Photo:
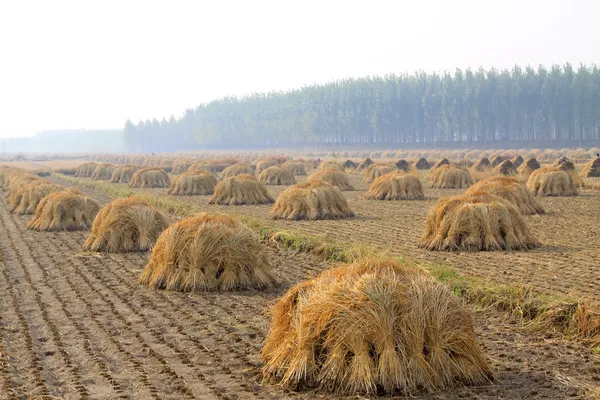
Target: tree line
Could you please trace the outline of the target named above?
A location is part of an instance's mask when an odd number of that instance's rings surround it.
[[[186,111],[180,118],[140,121],[137,125],[128,120],[125,125],[125,139],[129,150],[136,152],[178,151],[199,148],[244,147],[300,147],[336,145],[382,146],[464,144],[464,146],[498,142],[516,144],[535,141],[559,145],[600,140],[600,71],[596,65],[574,67],[569,64],[535,68],[514,66],[511,70],[484,69],[448,72],[442,74],[422,72],[344,80],[287,91],[254,94],[240,98],[225,97]]]

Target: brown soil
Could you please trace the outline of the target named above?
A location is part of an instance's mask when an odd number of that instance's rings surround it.
[[[191,294],[155,291],[139,286],[135,280],[148,260],[148,253],[120,254],[82,253],[81,246],[88,232],[41,233],[25,230],[25,223],[31,217],[8,214],[6,200],[0,197],[0,292],[4,294],[4,301],[0,302],[0,399],[43,398],[229,399],[333,398],[327,395],[310,392],[292,393],[261,382],[259,354],[269,323],[267,309],[290,285],[318,272],[329,265],[304,254],[278,248],[269,242],[269,256],[280,284],[277,288],[266,292],[255,291]],[[590,398],[600,383],[600,357],[579,343],[524,334],[513,320],[490,310],[475,311],[477,332],[498,380],[485,387],[458,388],[423,397],[429,399],[480,398]],[[375,211],[368,211],[370,204],[401,209],[410,205],[404,202],[369,202],[355,209],[363,214],[353,222],[383,221],[382,217],[370,217]],[[223,210],[238,209],[266,212],[268,207],[254,206],[234,207],[206,206],[207,209]],[[110,198],[85,190],[102,204]],[[310,221],[317,229],[330,225]],[[354,231],[360,238],[367,237],[360,228]],[[356,205],[362,202],[353,193],[349,193]]]

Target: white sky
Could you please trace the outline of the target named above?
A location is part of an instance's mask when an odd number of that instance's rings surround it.
[[[512,0],[314,1],[222,1],[128,1],[0,0],[0,137],[31,135],[43,129],[80,128],[121,128],[127,119],[179,116],[186,109],[222,96],[290,88],[352,76],[381,75],[394,72],[437,71],[494,66],[500,68],[529,64],[598,63],[600,55],[600,0]]]

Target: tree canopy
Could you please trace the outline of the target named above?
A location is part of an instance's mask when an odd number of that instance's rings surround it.
[[[561,143],[600,140],[600,70],[594,65],[574,68],[569,64],[535,68],[514,66],[511,70],[484,69],[448,72],[442,74],[422,72],[343,80],[282,92],[258,93],[240,98],[225,97],[186,111],[180,118],[140,121],[137,125],[128,120],[125,125],[125,138],[129,150],[137,152],[174,151],[196,148],[243,147],[291,147],[321,144],[376,146],[390,146],[408,144],[428,146],[434,144],[463,143],[467,145],[479,143],[539,141]]]

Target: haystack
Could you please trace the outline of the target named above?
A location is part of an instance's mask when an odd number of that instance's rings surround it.
[[[528,189],[526,185],[520,182],[516,177],[493,176],[476,183],[467,190],[466,193],[474,193],[479,191],[488,193],[497,196],[506,200],[518,208],[523,215],[538,214],[543,214],[545,211],[535,198],[532,192]]]
[[[230,177],[242,175],[254,175],[254,167],[248,164],[244,163],[238,163],[228,167],[224,169],[221,175],[221,179],[225,179]]]
[[[350,184],[347,174],[336,169],[332,168],[327,168],[329,169],[318,170],[311,174],[308,178],[308,180],[320,180],[340,189],[342,191],[352,191],[356,189]]]
[[[396,171],[384,175],[376,179],[371,185],[368,192],[365,195],[365,199],[376,200],[421,200],[425,198],[420,180],[416,177],[400,171]]]
[[[213,174],[205,173],[188,172],[183,174],[177,175],[172,181],[168,193],[170,195],[211,195],[214,193],[214,189],[217,184],[217,179]]]
[[[98,164],[94,162],[89,162],[83,164],[78,167],[77,168],[75,176],[78,177],[91,177],[93,174]]]
[[[259,242],[258,236],[247,227],[231,217],[223,215],[202,214],[182,220],[172,225],[161,234],[153,248],[151,257],[139,279],[140,283],[154,288],[186,292],[211,290],[260,289],[272,286],[275,281],[271,273],[271,266],[266,255],[265,246]]]
[[[373,164],[366,169],[364,175],[366,183],[371,183],[375,181],[379,177],[389,173],[395,171],[395,168],[389,165],[383,164]]]
[[[172,173],[175,175],[181,174],[189,171],[187,170],[195,163],[191,160],[185,159],[179,159],[174,161],[172,168]]]
[[[478,172],[486,172],[491,169],[491,164],[488,158],[484,157],[480,159],[474,164],[473,169]]]
[[[545,167],[534,171],[530,176],[527,182],[527,186],[536,196],[573,196],[578,195],[576,184],[569,173],[550,167]]]
[[[11,198],[11,212],[17,214],[23,215],[28,214],[33,214],[41,200],[49,194],[64,189],[63,186],[45,182],[46,181],[34,181],[29,184],[20,188],[16,195]]]
[[[522,156],[520,155],[518,155],[512,159],[512,164],[513,162],[514,167],[518,169],[519,166],[523,164],[524,160]]]
[[[169,226],[169,220],[164,214],[135,196],[115,200],[103,207],[95,217],[90,234],[83,247],[87,251],[116,252],[132,252],[149,250],[153,246],[161,232]]]
[[[557,159],[556,159],[553,165],[553,167],[557,167],[566,162],[570,160],[565,156],[563,156]]]
[[[450,165],[450,163],[448,159],[444,158],[440,159],[442,160],[439,160],[433,164],[432,169],[436,169],[445,165]]]
[[[342,265],[325,271],[315,278],[294,285],[273,308],[273,321],[261,353],[264,378],[292,390],[315,388],[344,395],[411,395],[420,392],[435,392],[454,385],[486,385],[494,378],[476,339],[471,312],[458,297],[423,270],[391,260],[364,259],[349,265]]]
[[[195,162],[190,166],[186,172],[190,172],[195,173],[193,172],[204,173],[211,173],[215,174],[216,172],[213,164],[209,164],[205,162]]]
[[[18,171],[13,171],[8,174],[5,179],[3,189],[4,187],[6,199],[9,199],[9,203],[13,202],[13,198],[19,191],[23,187],[28,185],[32,183],[51,183],[47,180],[41,179],[37,175],[27,172],[22,172]]]
[[[39,231],[64,231],[87,230],[92,226],[94,219],[100,208],[97,202],[85,196],[78,191],[72,189],[70,190],[55,192],[43,198],[36,209],[34,218],[28,224],[26,228]]]
[[[595,159],[586,164],[580,173],[582,177],[587,178],[596,177],[600,177],[600,158],[595,158]]]
[[[282,164],[282,168],[283,167],[291,171],[293,175],[300,176],[302,176],[307,175],[306,170],[305,163],[301,161],[299,161],[289,160]]]
[[[134,188],[168,188],[170,185],[170,180],[168,175],[162,168],[158,167],[147,167],[139,170],[135,172],[131,179],[129,183],[129,187]]]
[[[266,158],[268,159],[263,159],[256,162],[256,173],[259,174],[263,171],[270,167],[274,166],[279,165],[278,161],[272,158]]]
[[[111,177],[110,182],[113,183],[129,183],[131,179],[135,173],[139,168],[134,165],[124,165],[122,166],[117,166],[114,170]]]
[[[374,164],[374,162],[369,158],[367,158],[359,164],[358,167],[359,170],[364,170],[370,166]]]
[[[110,180],[114,171],[116,167],[113,165],[109,163],[103,163],[97,166],[92,174],[91,179],[100,180]]]
[[[529,249],[540,246],[539,242],[530,232],[521,213],[517,207],[502,198],[480,191],[475,191],[456,196],[441,198],[427,215],[425,230],[420,239],[419,246],[428,250],[445,251],[514,250]]]
[[[406,160],[402,159],[395,163],[396,168],[400,171],[409,172],[411,168],[410,164]]]
[[[569,174],[576,188],[584,185],[582,179],[578,173],[574,163],[569,160],[566,160],[560,164],[555,167],[557,169],[565,172]]]
[[[504,158],[501,156],[497,156],[495,157],[494,157],[491,163],[491,166],[494,168],[500,164],[504,161]]]
[[[294,176],[290,170],[281,166],[277,165],[268,168],[261,172],[259,177],[259,181],[267,185],[292,185],[296,183]]]
[[[463,159],[456,162],[455,161],[455,165],[460,167],[469,168],[473,166],[474,164],[475,163],[470,160]]]
[[[325,182],[318,179],[311,179],[307,181],[293,186],[285,190],[277,199],[270,213],[270,217],[274,219],[280,219],[297,220],[304,219],[313,220],[347,218],[355,215],[348,206],[347,202],[340,190],[333,186]]]
[[[345,170],[349,170],[347,169],[353,170],[357,169],[357,164],[350,160],[346,160],[343,166]]]
[[[532,157],[528,159],[524,162],[518,167],[517,171],[521,176],[526,177],[526,178],[530,176],[532,172],[540,168],[541,167],[537,159]]]
[[[468,170],[450,165],[444,165],[431,171],[431,187],[446,189],[446,188],[453,189],[468,188],[473,184],[473,180]]]
[[[225,179],[219,182],[214,190],[214,194],[210,201],[210,204],[231,205],[266,204],[273,203],[274,201],[265,186],[253,176],[249,175],[240,175]]]
[[[508,160],[504,160],[494,168],[494,173],[498,175],[507,176],[513,176],[517,174],[517,171],[512,161]]]
[[[414,165],[417,170],[427,170],[431,168],[430,164],[429,163],[425,158],[422,157],[418,159],[418,160]]]
[[[345,172],[345,169],[343,165],[337,162],[331,161],[327,161],[322,163],[318,166],[317,170],[319,170],[332,169],[330,168],[336,169],[342,172]]]

